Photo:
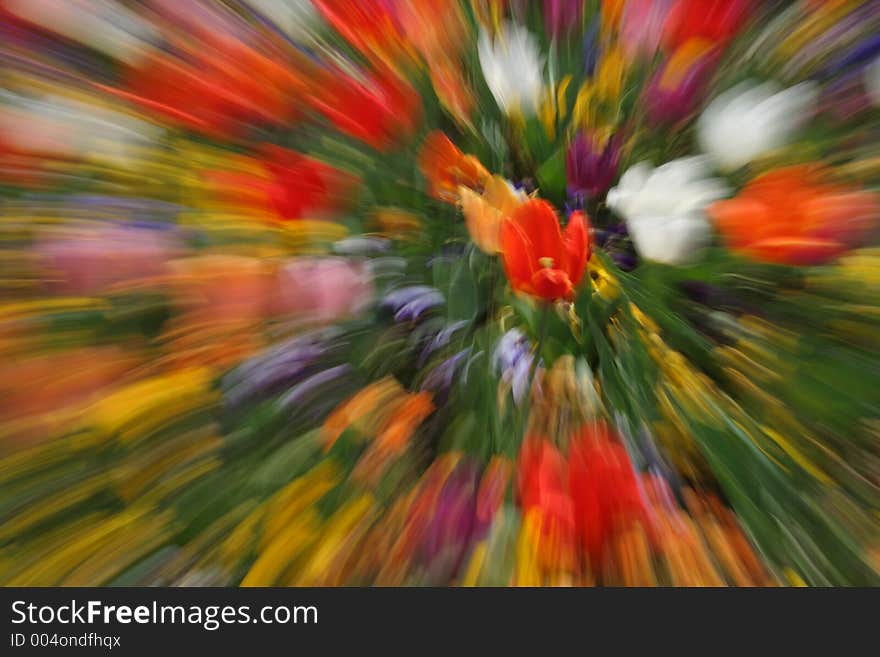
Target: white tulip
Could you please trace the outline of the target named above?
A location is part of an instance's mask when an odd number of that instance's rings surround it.
[[[0,90],[0,142],[5,142],[22,151],[47,155],[76,157],[86,159],[95,158],[122,168],[134,166],[142,156],[143,148],[159,141],[164,133],[163,128],[123,111],[100,106],[96,103],[52,94],[30,97]]]
[[[322,24],[322,20],[311,0],[246,0],[247,4],[273,24],[296,43],[307,45],[313,44],[318,30]]]
[[[151,47],[150,43],[158,39],[158,30],[137,12],[127,8],[123,5],[105,0],[7,0],[6,9],[15,16],[28,22],[100,51],[111,57],[136,66]]]
[[[747,81],[718,96],[704,111],[698,121],[697,128],[698,141],[702,150],[711,156],[717,167],[726,170],[733,170],[789,142],[794,132],[807,118],[818,97],[818,88],[813,82],[805,82],[784,90],[771,81],[760,85],[752,81]]]
[[[673,265],[686,263],[708,242],[711,232],[704,211],[709,204],[728,195],[730,190],[719,180],[710,176],[707,158],[701,157],[689,157],[671,161],[657,168],[646,162],[631,167],[621,178],[618,185],[610,190],[607,196],[607,204],[625,219],[630,236],[639,255],[644,259]]]
[[[483,74],[489,88],[500,108],[507,114],[517,110],[528,116],[535,115],[544,88],[543,75],[544,62],[536,40],[526,29],[513,23],[504,22],[493,40],[484,29],[481,33],[478,46],[479,59]]]

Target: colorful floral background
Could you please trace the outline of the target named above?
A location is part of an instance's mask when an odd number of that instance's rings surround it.
[[[876,0],[411,0],[128,0],[0,0],[0,585],[773,586],[880,585],[880,3]]]

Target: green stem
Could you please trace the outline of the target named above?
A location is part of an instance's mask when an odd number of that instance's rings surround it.
[[[548,319],[551,307],[551,304],[542,302],[543,308],[539,328],[539,336],[534,359],[531,368],[529,379],[529,395],[531,391],[543,348],[547,330]]]

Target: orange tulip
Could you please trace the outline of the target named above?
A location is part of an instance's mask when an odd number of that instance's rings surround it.
[[[503,220],[528,198],[522,191],[515,190],[509,182],[499,176],[492,176],[486,183],[483,194],[479,194],[463,186],[459,186],[459,196],[468,231],[475,244],[486,253],[492,255],[500,251],[500,231]]]
[[[435,60],[455,57],[461,52],[468,37],[466,20],[458,0],[422,0],[418,2],[400,2],[396,8],[402,31],[413,48],[423,56],[426,62],[431,66]]]
[[[590,242],[587,217],[581,212],[573,213],[564,231],[560,227],[553,207],[544,200],[532,199],[517,208],[501,226],[502,261],[509,281],[514,290],[535,296],[548,301],[572,297],[575,287],[583,276],[590,253]]]
[[[430,195],[453,204],[458,200],[458,187],[475,188],[481,186],[490,174],[474,156],[463,154],[442,131],[433,131],[426,138],[418,157],[418,166],[428,182]]]
[[[761,175],[744,187],[736,197],[714,203],[708,211],[730,248],[758,260],[791,265],[811,265],[826,262],[856,245],[875,224],[880,210],[876,194],[842,185],[822,183],[820,169],[808,166],[795,166],[780,169]]]
[[[470,115],[475,105],[475,99],[472,91],[463,76],[460,64],[447,60],[440,60],[431,64],[430,71],[431,81],[439,101],[446,111],[455,119],[465,125],[470,125]]]

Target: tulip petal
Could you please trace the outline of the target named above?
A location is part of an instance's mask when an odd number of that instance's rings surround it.
[[[534,272],[537,268],[537,260],[534,254],[531,242],[522,228],[512,220],[507,220],[502,223],[501,232],[502,260],[506,275],[512,286],[516,290],[527,292],[531,290],[531,279]]]
[[[531,243],[534,256],[535,268],[540,259],[547,258],[552,259],[554,267],[564,266],[566,255],[563,245],[561,229],[553,207],[548,202],[537,199],[532,199],[515,210],[511,217],[512,221],[518,225]]]
[[[563,234],[563,240],[567,256],[566,271],[573,287],[580,282],[590,255],[590,239],[588,229],[588,219],[583,212],[577,211],[572,214]]]

